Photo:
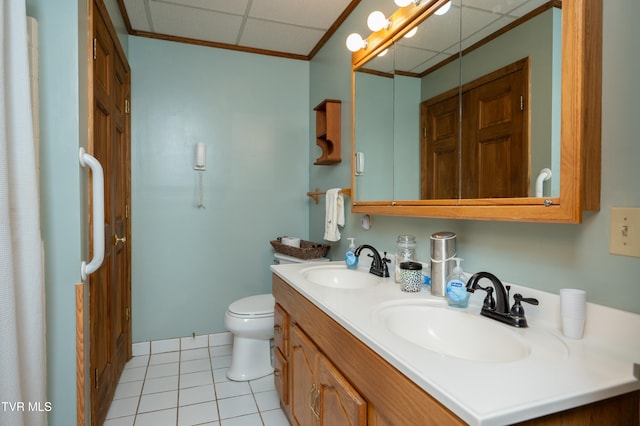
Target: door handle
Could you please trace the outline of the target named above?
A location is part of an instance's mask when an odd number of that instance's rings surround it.
[[[118,235],[116,234],[114,234],[114,245],[116,245],[121,242],[122,244],[126,243],[126,235],[122,237],[118,237]]]
[[[308,405],[317,421],[319,421],[320,417],[319,410],[316,410],[316,408],[320,394],[320,390],[318,387],[317,389],[315,384],[313,384],[308,397]]]

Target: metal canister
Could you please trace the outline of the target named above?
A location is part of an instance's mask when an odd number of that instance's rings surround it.
[[[453,261],[450,259],[456,256],[456,234],[452,232],[445,231],[435,233],[430,236],[431,246],[431,295],[445,297],[446,280],[453,270]]]

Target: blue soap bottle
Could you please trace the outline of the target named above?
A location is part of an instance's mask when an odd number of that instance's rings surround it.
[[[345,257],[345,259],[346,265],[348,269],[353,269],[353,270],[357,269],[358,263],[358,257],[355,256],[356,247],[354,242],[355,238],[348,238],[350,241]]]
[[[460,262],[464,259],[458,258],[451,258],[451,260],[456,262],[456,265],[447,279],[446,289],[445,289],[448,305],[456,307],[467,308],[470,295],[467,291],[462,268],[460,266]]]

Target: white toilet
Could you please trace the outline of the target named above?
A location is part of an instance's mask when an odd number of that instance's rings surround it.
[[[225,326],[233,335],[233,346],[231,366],[226,374],[227,378],[233,381],[248,381],[269,375],[274,371],[271,361],[271,340],[274,336],[274,312],[275,300],[271,294],[262,294],[242,298],[230,304],[225,315]],[[316,261],[328,261],[328,258],[308,260],[303,260],[293,257],[275,253],[275,263],[296,263]]]

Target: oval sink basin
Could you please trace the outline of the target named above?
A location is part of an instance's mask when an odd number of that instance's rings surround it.
[[[307,268],[300,271],[305,279],[316,284],[332,288],[349,289],[356,289],[372,287],[380,283],[383,279],[365,271],[348,269],[343,265],[331,265],[329,266],[319,266]]]
[[[407,341],[424,348],[441,354],[468,360],[488,362],[506,362],[515,361],[528,356],[530,352],[529,346],[518,334],[502,325],[486,318],[447,308],[443,306],[419,304],[403,304],[380,308],[374,312],[373,319],[391,333]]]

